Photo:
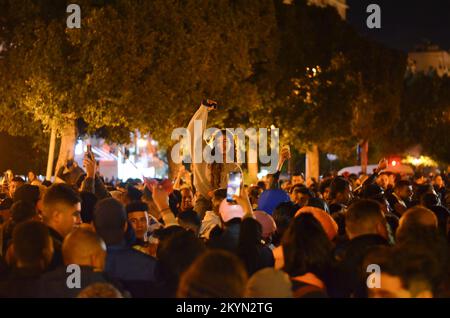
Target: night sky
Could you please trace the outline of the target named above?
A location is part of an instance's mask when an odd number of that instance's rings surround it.
[[[361,33],[385,44],[390,47],[405,51],[412,51],[417,44],[428,42],[439,45],[443,49],[450,50],[450,0],[346,0],[349,7],[347,11],[347,20],[352,25]],[[366,20],[369,15],[366,11],[367,6],[372,3],[377,4],[381,7],[381,29],[369,29],[366,25]]]

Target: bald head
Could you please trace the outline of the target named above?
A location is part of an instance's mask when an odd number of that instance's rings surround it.
[[[106,246],[104,242],[96,233],[91,230],[79,228],[70,233],[65,239],[62,246],[62,252],[65,265],[74,264],[82,266],[89,266],[101,271],[104,269],[105,258],[106,254]]]
[[[407,210],[400,219],[399,225],[399,229],[403,227],[418,226],[433,227],[437,228],[437,219],[434,213],[430,210],[422,206],[417,206]]]

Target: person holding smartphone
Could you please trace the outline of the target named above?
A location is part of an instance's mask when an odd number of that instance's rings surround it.
[[[214,162],[209,164],[202,158],[197,158],[194,150],[192,156],[193,184],[198,194],[195,204],[194,209],[202,219],[206,211],[211,209],[211,196],[214,190],[221,188],[226,188],[228,183],[228,177],[230,172],[238,172],[242,173],[240,166],[234,162],[230,163],[226,161],[227,136],[233,135],[229,131],[221,130],[220,133],[212,137],[212,142],[213,146],[220,146],[213,149],[219,149],[223,157],[223,163]],[[217,102],[210,100],[202,101],[199,108],[189,122],[188,128],[191,138],[191,148],[193,151],[195,143],[201,143],[202,147],[201,149],[205,149],[206,142],[203,138],[203,134],[207,127],[208,115],[210,111],[217,109]],[[196,120],[201,121],[201,134],[194,134],[194,124]],[[201,141],[196,139],[201,138]],[[234,152],[234,149],[229,150]]]

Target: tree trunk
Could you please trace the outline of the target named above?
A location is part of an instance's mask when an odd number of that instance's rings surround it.
[[[305,181],[311,178],[315,178],[316,181],[320,180],[319,179],[319,152],[317,144],[314,144],[311,148],[307,150],[306,155],[306,165],[305,169],[306,173],[305,177],[306,179]]]
[[[169,179],[171,180],[175,180],[177,176],[179,169],[181,166],[181,164],[179,164],[175,163],[172,159],[171,153],[172,151],[173,145],[171,146],[169,146],[167,150],[167,156],[168,170]]]
[[[368,158],[368,140],[362,140],[360,144],[361,154],[360,152],[361,164],[361,171],[363,174],[367,174]]]
[[[74,159],[74,153],[76,141],[77,134],[76,130],[75,121],[71,120],[62,128],[61,135],[61,143],[59,152],[58,159],[55,170],[55,174],[58,172],[59,168],[66,164],[67,159]]]
[[[251,184],[256,184],[258,179],[257,175],[258,173],[258,162],[249,162],[247,163],[248,171],[248,183]]]
[[[54,154],[55,150],[56,138],[56,128],[54,124],[51,129],[51,132],[49,150],[48,157],[46,175],[46,180],[50,181],[53,174]]]

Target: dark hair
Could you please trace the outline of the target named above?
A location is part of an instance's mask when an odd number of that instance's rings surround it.
[[[410,186],[412,185],[410,181],[406,180],[400,180],[395,183],[394,189],[400,189],[405,187]]]
[[[166,228],[162,228],[155,230],[153,236],[156,238],[158,238],[160,245],[161,243],[161,242],[170,238],[171,236],[176,234],[177,233],[185,231],[186,230],[182,227],[177,225],[175,226],[170,226]]]
[[[426,193],[421,196],[420,201],[421,205],[426,206],[424,207],[430,208],[433,206],[439,205],[439,200],[438,196],[433,193]]]
[[[22,177],[18,176],[14,176],[11,180],[11,182],[18,182],[25,183],[25,181]]]
[[[328,205],[325,200],[315,197],[310,197],[307,202],[306,206],[315,207],[316,207],[325,211],[328,213],[330,213],[330,211]]]
[[[285,263],[284,270],[292,277],[303,275],[310,272],[322,279],[327,273],[331,265],[332,255],[332,245],[319,221],[310,213],[301,213],[298,217],[294,218],[284,235],[282,240],[282,244]]]
[[[49,248],[51,241],[48,229],[43,223],[36,221],[26,221],[16,226],[13,232],[13,236],[14,254],[17,260],[22,262],[30,266],[38,266],[40,261],[45,260],[44,251]]]
[[[133,186],[131,185],[130,184],[127,188],[127,194],[126,194],[130,202],[135,201],[140,201],[142,197],[143,193],[139,190]]]
[[[42,183],[42,185],[46,187],[50,187],[52,184],[52,182],[48,180],[44,180]]]
[[[134,201],[126,205],[126,210],[127,214],[134,212],[140,211],[144,211],[148,212],[148,206],[145,202],[139,201]]]
[[[218,188],[220,189],[216,189],[213,193],[213,199],[216,200],[221,201],[226,198],[227,194],[227,189],[223,188]]]
[[[338,193],[340,193],[344,192],[347,187],[349,186],[349,181],[344,178],[340,176],[338,176],[333,179],[330,185],[330,199],[334,199]]]
[[[35,206],[30,202],[26,201],[19,200],[14,203],[11,208],[11,215],[12,221],[16,224],[29,220],[36,216],[37,214]]]
[[[209,250],[198,257],[181,277],[177,293],[177,297],[186,298],[239,298],[243,297],[248,276],[240,260],[232,253],[221,250]]]
[[[124,227],[127,221],[126,213],[124,208],[122,204],[115,199],[111,198],[107,198],[99,201],[95,206],[93,223],[97,233],[102,237],[107,245],[117,244],[121,242],[125,239]]]
[[[190,209],[179,213],[178,212],[177,218],[182,222],[199,227],[201,225],[201,221],[198,215],[194,210]]]
[[[69,205],[74,205],[81,202],[81,198],[75,191],[72,187],[64,183],[57,183],[59,184],[54,184],[48,188],[44,196],[43,202],[44,206],[50,205],[58,203],[63,203]]]
[[[158,246],[157,257],[161,266],[158,267],[159,275],[166,283],[170,295],[166,295],[174,298],[179,280],[182,273],[187,270],[197,257],[205,251],[205,247],[202,241],[196,237],[192,232],[183,230],[175,233],[167,239],[160,242]]]
[[[304,185],[300,184],[295,184],[291,189],[291,193],[296,190],[300,193],[306,195],[307,195],[311,198],[315,197],[314,192],[309,189]]]
[[[324,195],[326,188],[330,188],[331,183],[333,179],[331,178],[325,178],[327,179],[323,179],[319,186],[319,191],[322,195],[323,193]]]
[[[93,219],[94,211],[95,206],[98,200],[96,196],[92,193],[90,192],[84,191],[80,193],[81,201],[81,218],[83,223],[91,223]]]
[[[275,209],[272,215],[277,227],[276,231],[273,237],[273,243],[276,245],[280,245],[282,236],[289,225],[299,207],[290,201],[288,202],[283,202],[278,205]]]
[[[255,272],[260,269],[259,265],[260,255],[260,249],[257,247],[261,246],[262,232],[262,227],[260,223],[256,220],[252,218],[244,218],[241,223],[238,243],[237,254],[243,262],[246,268],[249,275],[250,276]]]
[[[40,194],[40,192],[39,187],[33,185],[27,184],[23,184],[25,185],[20,186],[15,192],[13,196],[13,201],[15,202],[20,200],[24,201],[28,201],[35,205],[39,200]]]
[[[376,201],[369,199],[361,199],[352,203],[347,210],[345,222],[347,229],[353,230],[353,232],[358,231],[364,232],[364,230],[369,230],[369,228],[373,227],[383,219],[383,213],[380,204]]]
[[[393,248],[386,247],[375,250],[366,257],[365,263],[372,262],[376,262],[380,267],[383,272],[400,279],[404,288],[408,290],[415,296],[422,291],[416,288],[423,289],[425,282],[425,287],[434,292],[441,278],[441,269],[437,258],[433,254],[422,246],[398,246]],[[376,259],[371,260],[375,255]]]

